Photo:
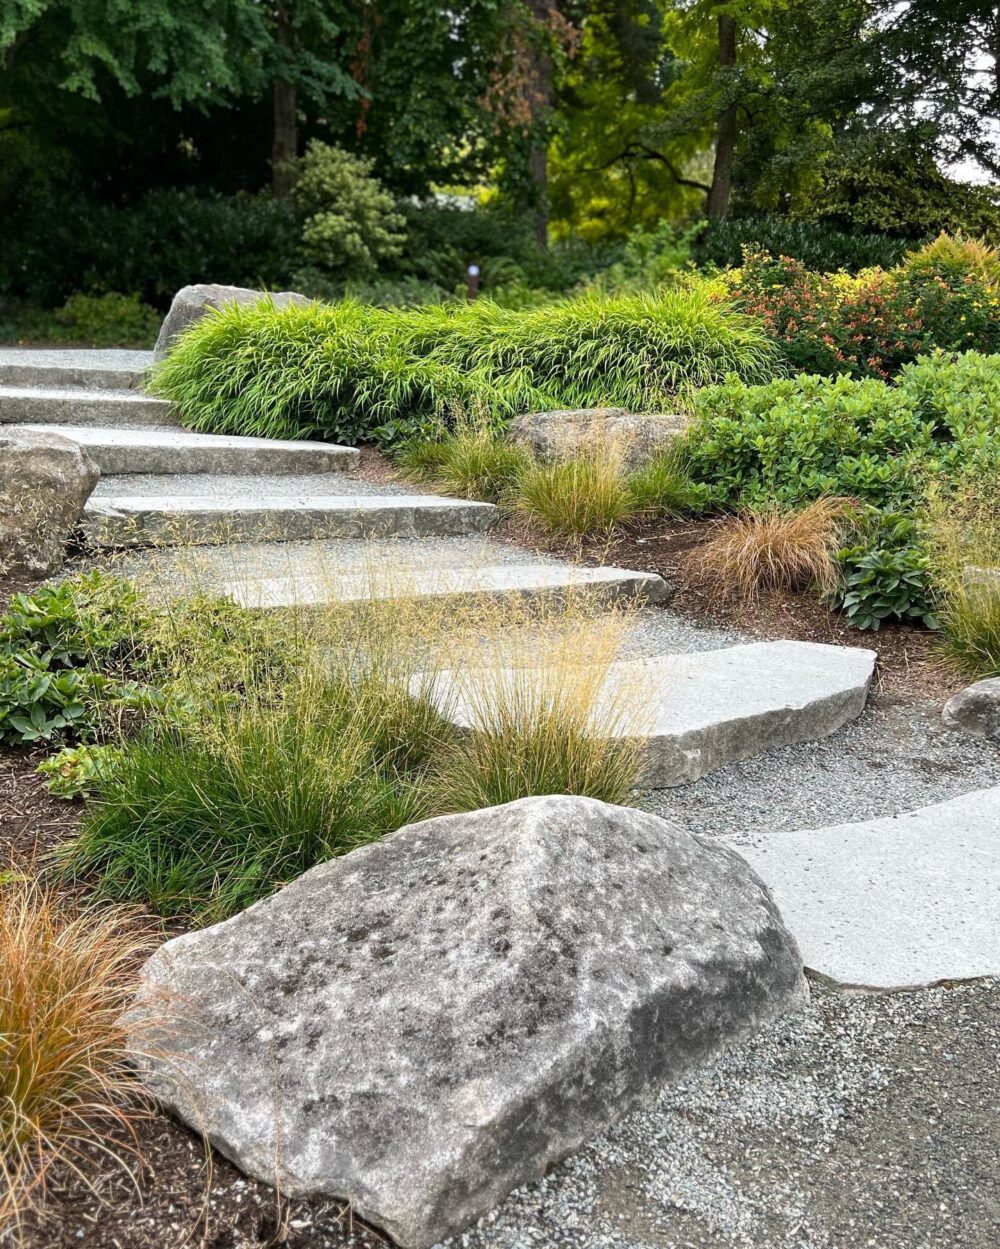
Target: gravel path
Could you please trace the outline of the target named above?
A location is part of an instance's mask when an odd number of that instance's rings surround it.
[[[995,982],[895,996],[850,996],[813,989],[813,1004],[805,1014],[782,1021],[709,1069],[666,1091],[652,1108],[633,1114],[552,1171],[545,1180],[519,1190],[475,1229],[448,1243],[468,1249],[798,1249],[992,1249],[1000,1237],[1000,1194],[994,1173],[1000,1144],[1000,1105],[996,1076],[1000,1044],[1000,984]]]
[[[1000,785],[1000,748],[945,728],[939,703],[899,704],[874,700],[860,718],[824,740],[782,748],[743,762],[731,764],[689,786],[644,795],[640,805],[678,822],[696,834],[733,834],[737,844],[751,840],[756,831],[802,828],[877,818],[941,801],[982,788]]]

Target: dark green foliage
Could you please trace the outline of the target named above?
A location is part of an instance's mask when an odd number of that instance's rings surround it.
[[[892,268],[900,262],[910,244],[906,240],[879,233],[844,232],[829,225],[797,221],[782,217],[720,219],[707,224],[694,243],[694,259],[701,265],[713,264],[721,268],[739,266],[746,247],[799,260],[807,269],[819,272],[847,271],[852,273],[870,267]]]
[[[463,414],[497,421],[527,410],[619,405],[635,411],[658,409],[686,386],[704,384],[734,374],[753,379],[768,375],[774,354],[760,326],[699,291],[675,291],[657,297],[633,296],[604,301],[583,297],[524,312],[508,311],[485,299],[471,305],[383,311],[354,304],[275,310],[268,305],[230,310],[197,323],[159,367],[152,380],[157,392],[177,403],[187,424],[206,431],[290,437],[314,434],[352,443],[388,429],[383,440],[403,439],[435,417],[450,421]]]
[[[931,583],[928,558],[920,543],[913,519],[904,516],[883,514],[877,516],[864,528],[857,542],[840,552],[843,583],[835,598],[852,626],[862,630],[876,630],[886,621],[922,624],[930,628],[937,627],[938,598]]]
[[[73,293],[135,292],[143,301],[163,308],[182,285],[206,281],[274,289],[285,287],[298,258],[298,227],[290,207],[265,195],[230,196],[202,195],[186,190],[153,190],[137,205],[119,208],[79,197],[44,199],[8,222],[0,258],[0,289],[43,306],[57,306]]]
[[[13,312],[13,318],[0,328],[0,339],[8,337],[19,342],[66,343],[94,347],[106,346],[148,348],[155,342],[162,316],[154,309],[140,302],[137,297],[111,293],[103,295],[72,295],[61,308],[50,314],[31,311]]]
[[[98,725],[98,701],[114,698],[125,702],[136,697],[136,687],[118,678],[130,649],[128,618],[135,601],[129,587],[95,573],[27,594],[14,594],[0,620],[0,742],[27,744],[55,738],[78,739],[89,737]]]

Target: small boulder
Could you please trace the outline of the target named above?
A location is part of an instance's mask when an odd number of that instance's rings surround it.
[[[170,940],[145,965],[143,994],[128,1019],[145,1084],[246,1172],[293,1194],[335,1194],[406,1249],[421,1249],[468,1226],[523,1182],[533,1179],[668,1082],[781,1012],[802,1006],[807,995],[799,953],[766,889],[739,855],[713,839],[700,839],[653,815],[580,797],[551,796],[421,822],[308,872],[278,893],[227,922]]]
[[[64,561],[67,542],[100,475],[97,465],[75,441],[55,434],[11,426],[0,426],[0,575],[22,575],[44,577],[59,569]]]
[[[306,307],[311,301],[305,296],[292,292],[271,292],[214,284],[197,284],[183,287],[174,297],[167,315],[161,327],[154,349],[154,362],[169,354],[174,338],[212,309],[220,309],[234,303],[241,305],[252,305],[265,298],[270,298],[277,309],[293,304]]]
[[[685,432],[688,423],[684,416],[665,414],[634,414],[620,408],[594,408],[577,410],[561,410],[526,414],[512,420],[507,427],[508,440],[524,447],[542,462],[550,463],[574,458],[595,452],[619,454],[627,472],[640,467],[658,453],[666,450],[677,437]]]
[[[948,700],[944,709],[944,721],[949,726],[988,740],[1000,741],[1000,677],[982,680],[961,691]]]

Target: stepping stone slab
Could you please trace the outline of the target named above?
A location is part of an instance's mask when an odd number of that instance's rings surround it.
[[[60,389],[117,390],[139,388],[152,361],[152,352],[120,349],[76,349],[0,348],[0,386],[35,387]]]
[[[657,816],[584,798],[552,796],[421,822],[316,868],[232,920],[170,940],[146,963],[142,998],[130,1016],[142,1078],[157,1097],[249,1174],[279,1186],[285,1195],[321,1193],[339,1197],[405,1249],[424,1249],[483,1216],[514,1187],[534,1178],[672,1080],[777,1015],[804,1005],[808,995],[797,950],[766,890],[739,856],[716,839],[698,839]],[[183,1004],[172,1018],[165,1004],[172,1000]]]
[[[877,655],[872,650],[793,641],[777,641],[736,646],[719,650],[616,662],[610,667],[605,685],[605,707],[622,706],[616,736],[644,741],[642,786],[653,788],[687,784],[728,763],[753,756],[773,748],[828,736],[863,711]],[[482,679],[459,671],[441,674],[435,692],[444,715],[463,728],[476,729],[476,691]],[[515,669],[497,670],[496,683],[516,684],[520,679]]]
[[[131,427],[180,425],[180,420],[169,403],[131,390],[64,389],[0,386],[0,423],[21,423],[66,426]]]
[[[54,432],[74,440],[84,447],[105,474],[159,473],[296,473],[339,472],[356,464],[358,456],[356,449],[315,442],[282,441],[247,437],[202,434],[180,429],[160,429],[92,428],[68,425],[48,427]]]
[[[105,496],[90,502],[86,514],[88,542],[94,546],[117,547],[189,543],[198,544],[336,538],[449,536],[483,532],[497,521],[497,509],[491,505],[431,496],[308,495],[209,498],[176,496]]]
[[[1000,790],[998,786],[893,817],[792,832],[775,832],[736,847],[767,884],[802,951],[807,968],[845,987],[900,989],[1000,974]]]
[[[456,604],[516,597],[537,602],[557,602],[569,595],[584,594],[601,602],[635,598],[651,604],[665,600],[671,591],[659,576],[614,568],[587,568],[570,565],[517,563],[493,566],[451,567],[409,565],[404,563],[389,571],[379,568],[345,572],[332,567],[321,575],[311,574],[264,577],[249,576],[224,580],[223,592],[245,608],[264,610],[398,598],[443,598],[455,600]]]

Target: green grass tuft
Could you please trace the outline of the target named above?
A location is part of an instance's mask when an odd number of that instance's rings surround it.
[[[351,302],[276,309],[267,300],[250,307],[231,307],[197,321],[153,373],[153,390],[176,404],[188,426],[211,432],[290,438],[317,436],[352,442],[378,435],[386,442],[400,441],[434,418],[488,417],[493,423],[530,410],[618,405],[637,411],[659,409],[683,388],[720,381],[731,373],[753,382],[772,373],[776,352],[759,324],[697,289],[605,299],[582,297],[528,310],[507,310],[485,298],[469,305],[431,305],[413,309],[378,309]]]

